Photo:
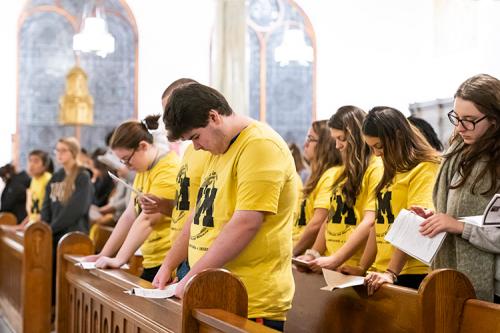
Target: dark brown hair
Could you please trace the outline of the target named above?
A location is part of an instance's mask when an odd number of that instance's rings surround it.
[[[311,128],[318,137],[318,141],[315,146],[314,157],[310,162],[311,168],[311,173],[303,189],[304,198],[307,198],[315,188],[321,177],[326,170],[334,166],[341,165],[342,163],[342,159],[340,153],[335,146],[335,141],[332,137],[326,120],[322,120],[313,122]]]
[[[228,103],[222,94],[213,88],[197,83],[193,83],[174,89],[165,108],[163,118],[170,142],[178,139],[186,132],[196,128],[201,128],[207,126],[209,118],[209,111],[214,110],[221,115],[228,116],[234,114]]]
[[[291,152],[292,156],[293,157],[296,169],[296,172],[299,173],[306,168],[305,162],[302,155],[300,148],[294,143],[289,143],[288,146]]]
[[[111,139],[111,149],[119,148],[132,149],[136,149],[142,140],[143,141],[153,144],[153,135],[148,131],[158,129],[160,115],[151,115],[140,121],[127,121],[123,123],[115,130]]]
[[[446,159],[459,153],[460,159],[458,166],[458,171],[461,177],[457,183],[451,184],[450,188],[455,189],[464,185],[471,174],[477,161],[486,160],[488,161],[485,166],[479,173],[473,181],[471,189],[472,194],[476,193],[476,187],[484,178],[488,174],[491,180],[491,186],[480,195],[495,193],[499,188],[498,179],[500,175],[500,81],[495,77],[485,74],[479,74],[468,79],[462,83],[456,92],[454,97],[472,102],[480,112],[486,116],[492,123],[491,128],[481,137],[472,144],[465,144],[459,134],[455,133],[451,140],[451,143],[459,143],[454,150],[445,155]]]
[[[329,120],[328,125],[330,128],[343,131],[345,134],[347,145],[343,160],[344,168],[343,172],[333,185],[333,188],[337,187],[342,181],[347,180],[343,186],[342,191],[346,199],[346,202],[349,207],[353,207],[357,196],[359,195],[364,174],[368,166],[371,155],[370,149],[363,139],[362,134],[362,124],[366,114],[363,110],[355,106],[348,106],[340,107],[335,114]]]
[[[46,172],[53,173],[54,169],[54,166],[52,160],[47,152],[46,152],[42,150],[32,150],[29,154],[28,156],[37,156],[42,162],[42,164]]]
[[[390,107],[379,106],[371,109],[363,122],[363,134],[373,137],[379,138],[383,148],[384,153],[382,159],[384,167],[384,171],[383,176],[376,189],[376,193],[379,193],[383,188],[391,183],[397,172],[406,172],[411,170],[422,162],[440,163],[440,159],[437,152],[427,141],[418,129],[410,123],[400,111]]]

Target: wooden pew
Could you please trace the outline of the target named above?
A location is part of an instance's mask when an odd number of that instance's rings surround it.
[[[52,234],[49,226],[42,222],[30,223],[24,232],[17,232],[9,228],[0,227],[0,309],[8,322],[16,332],[38,332],[42,333],[50,332],[51,308],[52,260]],[[0,219],[0,223],[16,224],[14,219],[3,214]]]
[[[296,333],[305,332],[372,332],[376,333],[407,332],[465,333],[480,332],[500,332],[500,305],[477,300],[471,283],[465,275],[454,270],[445,269],[434,271],[426,277],[418,291],[412,289],[385,284],[372,296],[368,297],[364,286],[342,289],[331,292],[320,290],[326,283],[321,275],[302,273],[294,270],[296,289],[292,308],[288,315],[284,332]]]
[[[246,320],[248,303],[246,291],[241,281],[225,270],[207,270],[197,275],[187,283],[183,299],[147,299],[125,294],[124,291],[136,287],[151,288],[151,284],[122,270],[84,270],[75,265],[80,257],[93,253],[93,244],[85,235],[78,233],[71,233],[62,238],[58,246],[57,276],[56,331],[61,333],[82,332],[142,332],[274,332],[258,324]],[[229,322],[232,317],[235,322]]]
[[[1,212],[0,215],[0,225],[16,225],[17,223],[17,219],[15,215],[9,212]]]

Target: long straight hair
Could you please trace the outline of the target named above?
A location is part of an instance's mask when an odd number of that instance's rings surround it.
[[[461,177],[458,181],[450,186],[451,190],[463,186],[471,175],[477,161],[486,160],[486,165],[481,169],[476,177],[473,181],[470,193],[475,194],[478,183],[482,183],[486,175],[490,176],[491,183],[488,189],[479,194],[484,195],[494,193],[499,190],[498,179],[500,175],[500,81],[496,78],[486,74],[479,74],[468,79],[462,83],[456,92],[454,97],[472,102],[480,112],[486,116],[494,125],[472,144],[465,144],[459,134],[455,133],[451,140],[451,144],[458,143],[454,150],[445,155],[446,159],[458,154],[461,156],[458,165],[458,171]]]
[[[335,141],[331,136],[326,120],[312,122],[312,127],[313,132],[319,137],[314,150],[314,158],[310,161],[311,169],[311,173],[303,189],[304,198],[307,198],[315,188],[321,177],[326,170],[334,166],[341,165],[342,161],[340,153],[335,146]]]
[[[411,170],[422,162],[440,163],[439,153],[432,147],[421,133],[415,126],[411,125],[404,115],[399,111],[393,108],[384,106],[378,106],[371,109],[364,121],[363,126],[363,134],[369,136],[379,138],[382,145],[384,153],[382,159],[384,167],[384,171],[383,176],[376,189],[377,194],[385,187],[391,183],[397,172],[406,172]]]
[[[347,145],[343,159],[344,169],[342,175],[333,183],[333,188],[338,187],[345,179],[345,184],[343,185],[342,192],[346,198],[346,202],[349,207],[353,207],[357,196],[359,195],[364,174],[368,166],[371,155],[370,149],[363,139],[362,134],[362,126],[366,113],[358,107],[349,105],[339,108],[335,114],[329,120],[328,125],[330,128],[340,130],[344,132]]]
[[[78,175],[80,171],[81,167],[78,161],[78,155],[80,152],[80,145],[78,140],[74,137],[65,137],[58,140],[58,143],[64,144],[70,152],[75,162],[73,166],[67,173],[62,183],[62,195],[60,199],[61,203],[65,204],[68,202],[75,190],[75,182]]]

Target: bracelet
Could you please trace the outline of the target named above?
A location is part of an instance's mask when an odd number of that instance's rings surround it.
[[[398,280],[398,276],[395,272],[388,268],[387,268],[385,272],[390,274],[391,275],[393,279],[393,283],[396,283]]]
[[[305,251],[305,255],[310,255],[316,259],[320,257],[321,256],[319,252],[313,249],[308,249]]]

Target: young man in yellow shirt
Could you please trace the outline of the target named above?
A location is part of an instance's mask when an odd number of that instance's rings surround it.
[[[210,152],[201,180],[201,184],[194,213],[189,219],[168,255],[153,282],[156,287],[163,288],[169,281],[172,273],[180,262],[188,258],[191,270],[177,285],[176,296],[182,297],[185,284],[193,275],[207,268],[224,267],[236,275],[243,281],[249,295],[249,318],[282,331],[287,310],[291,307],[294,288],[291,264],[293,214],[297,199],[295,169],[293,159],[287,145],[279,135],[266,125],[234,113],[223,96],[212,88],[199,84],[191,84],[175,90],[168,101],[163,118],[170,140],[192,140],[195,150],[201,149]]]

